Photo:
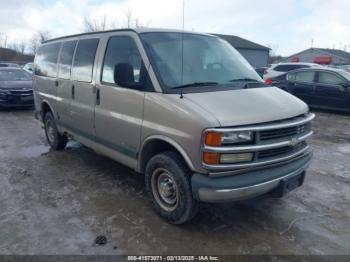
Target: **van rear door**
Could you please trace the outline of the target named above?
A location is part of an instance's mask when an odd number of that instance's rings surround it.
[[[63,42],[62,47],[60,53],[58,65],[58,73],[56,82],[57,88],[57,96],[60,102],[56,104],[56,109],[59,117],[58,120],[60,125],[64,127],[68,124],[72,122],[70,113],[72,97],[71,96],[71,88],[72,84],[71,77],[71,67],[75,49],[77,42],[76,40],[70,41]]]
[[[94,140],[94,118],[95,96],[95,84],[93,78],[93,73],[95,60],[99,39],[97,38],[90,38],[88,39],[80,39],[78,42],[75,53],[72,71],[72,83],[70,89],[71,102],[70,109],[71,118],[67,128],[77,135],[90,140]]]

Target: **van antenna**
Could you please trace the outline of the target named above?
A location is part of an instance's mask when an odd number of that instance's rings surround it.
[[[185,0],[183,0],[182,3],[182,26],[181,43],[181,85],[183,85],[183,79],[184,61],[184,33],[185,15]],[[183,94],[182,89],[181,87],[180,93],[180,97],[181,99],[183,98]]]

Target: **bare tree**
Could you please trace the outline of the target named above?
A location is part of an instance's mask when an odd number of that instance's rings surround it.
[[[22,41],[18,43],[19,54],[20,53],[22,56],[25,52],[26,46],[26,42]]]
[[[39,31],[35,33],[34,33],[29,42],[29,47],[32,54],[35,54],[37,50],[37,49],[40,45],[42,43],[47,40],[51,38],[51,36],[50,32],[46,31]]]
[[[12,42],[14,43],[10,43],[8,46],[8,48],[13,50],[17,52],[18,54],[19,52],[19,46],[17,42]]]
[[[125,15],[126,15],[127,24],[127,28],[133,27],[132,26],[132,19],[133,21],[132,15],[132,11],[129,9],[128,9]]]
[[[270,55],[273,56],[278,56],[278,51],[279,47],[278,44],[267,44],[267,47],[270,48]]]
[[[37,34],[38,39],[40,43],[40,44],[47,40],[51,38],[51,33],[48,31],[38,31]]]
[[[92,32],[101,31],[109,29],[115,29],[120,28],[125,26],[121,26],[116,19],[112,19],[107,17],[108,16],[101,16],[101,17],[93,19],[85,17],[83,23],[84,28],[83,31],[86,32]],[[132,12],[129,8],[125,13],[126,21],[126,25],[127,28],[136,27],[148,26],[150,23],[150,21],[143,25],[138,18],[134,18]]]
[[[84,19],[84,32],[91,32],[102,31],[107,29],[107,20],[106,16],[103,16],[97,19],[90,19],[86,17]]]
[[[39,45],[37,38],[34,36],[30,39],[29,43],[30,47],[29,47],[32,54],[35,54]]]
[[[0,31],[0,47],[6,48],[7,46],[7,41],[8,37],[6,33],[1,33]]]

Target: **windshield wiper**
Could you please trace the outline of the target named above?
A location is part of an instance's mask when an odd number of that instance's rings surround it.
[[[173,89],[184,88],[189,87],[204,86],[214,85],[218,85],[218,83],[216,82],[195,82],[191,83],[177,86],[170,88]]]
[[[227,81],[230,82],[246,82],[250,81],[251,82],[255,82],[264,83],[256,79],[248,78],[236,78],[238,79],[234,79]]]

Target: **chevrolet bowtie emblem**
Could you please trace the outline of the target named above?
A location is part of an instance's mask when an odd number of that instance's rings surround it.
[[[298,144],[299,142],[300,141],[296,138],[292,138],[289,142],[290,147],[291,146],[294,146]]]

